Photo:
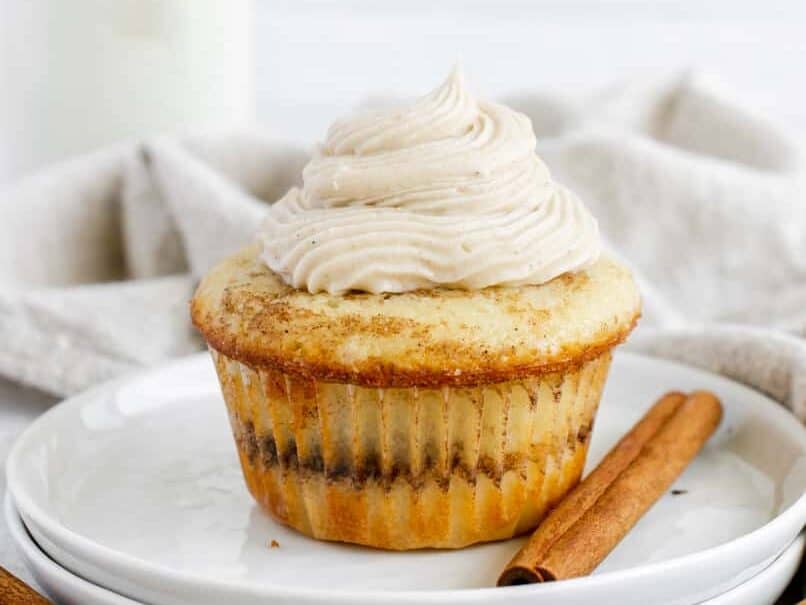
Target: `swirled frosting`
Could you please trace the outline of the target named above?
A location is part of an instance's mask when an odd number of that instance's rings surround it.
[[[264,262],[294,288],[339,293],[350,290],[393,293],[435,287],[474,289],[544,283],[568,271],[581,270],[598,259],[600,245],[597,223],[574,194],[555,182],[535,152],[536,141],[529,118],[502,105],[477,100],[466,92],[461,73],[456,68],[439,88],[407,107],[361,114],[336,121],[303,172],[303,187],[292,189],[271,207],[260,233]]]

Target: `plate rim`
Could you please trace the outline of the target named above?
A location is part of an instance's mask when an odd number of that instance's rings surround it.
[[[105,598],[116,601],[115,605],[142,605],[142,603],[120,594],[110,589],[87,580],[69,570],[54,560],[37,544],[24,524],[21,516],[14,503],[10,493],[6,493],[4,500],[4,515],[12,539],[17,549],[22,551],[26,566],[36,575],[38,568],[29,561],[36,559],[52,573],[57,575],[61,581],[79,585],[81,589],[89,590],[98,593]],[[736,591],[745,590],[751,588],[776,565],[781,564],[783,559],[799,550],[801,559],[806,551],[806,533],[801,532],[772,563],[753,576],[737,586],[702,603],[702,605],[718,605],[724,597],[735,596]]]
[[[50,557],[34,539],[25,525],[21,515],[17,509],[10,492],[6,492],[3,502],[3,515],[12,541],[18,551],[22,553],[23,562],[36,578],[40,569],[29,562],[35,557],[41,566],[45,567],[53,574],[57,576],[59,581],[74,586],[78,589],[91,591],[95,597],[115,600],[116,605],[144,605],[141,601],[135,600],[119,593],[110,588],[92,582],[65,567]]]
[[[17,549],[23,552],[23,558],[26,565],[36,577],[38,569],[29,561],[36,559],[45,567],[58,576],[61,581],[79,585],[81,589],[91,590],[108,599],[118,601],[115,605],[143,605],[141,602],[122,595],[108,588],[94,583],[74,573],[55,561],[39,546],[31,535],[13,501],[11,494],[7,492],[4,499],[4,516],[12,539]],[[753,586],[747,586],[757,582],[775,566],[782,563],[784,558],[799,550],[801,559],[806,551],[806,533],[802,532],[786,547],[779,556],[763,569],[745,581],[723,593],[710,598],[700,605],[718,605],[723,598],[733,596],[736,592]]]
[[[627,582],[662,571],[675,570],[717,557],[736,548],[751,549],[769,533],[776,533],[793,524],[802,527],[806,521],[806,492],[762,526],[727,542],[692,553],[634,567],[551,583],[524,586],[392,591],[377,590],[329,589],[262,585],[205,577],[204,584],[221,591],[238,591],[251,596],[269,598],[348,598],[354,603],[375,603],[384,598],[385,602],[435,599],[456,601],[481,598],[494,592],[498,596],[522,596],[527,591],[541,590],[545,594],[585,583],[592,590],[603,588],[614,582]],[[138,575],[160,578],[190,586],[198,586],[199,576],[192,573],[162,567],[98,543],[64,526],[45,512],[25,490],[18,475],[19,461],[27,443],[55,417],[80,407],[85,401],[94,399],[123,385],[156,373],[168,372],[172,368],[195,364],[210,356],[205,351],[127,374],[67,398],[40,416],[17,437],[8,455],[5,466],[8,490],[21,517],[26,524],[41,527],[48,536],[56,536],[61,544],[69,544],[73,552],[92,553],[92,560],[105,560],[110,567],[132,570]],[[765,416],[772,418],[778,428],[792,435],[806,451],[806,430],[788,410],[765,394],[727,377],[680,362],[627,351],[617,351],[619,357],[690,371],[730,385],[743,391],[745,395],[762,403]],[[779,549],[774,557],[779,556],[783,549]]]

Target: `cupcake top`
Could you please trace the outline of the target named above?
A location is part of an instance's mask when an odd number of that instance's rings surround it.
[[[585,270],[564,275],[541,285],[470,290],[437,288],[394,294],[350,292],[339,296],[323,292],[312,294],[288,285],[260,259],[261,247],[255,244],[221,262],[204,277],[191,304],[192,319],[213,349],[253,367],[268,367],[307,378],[376,387],[457,386],[499,382],[563,370],[595,357],[625,339],[640,314],[640,299],[630,271],[605,255]]]
[[[614,260],[601,256],[596,222],[573,195],[553,181],[534,151],[535,141],[528,118],[500,105],[476,101],[465,92],[460,73],[454,72],[438,90],[407,108],[367,114],[337,122],[304,171],[304,187],[293,190],[271,207],[257,242],[218,264],[204,277],[190,306],[193,321],[213,349],[250,366],[271,368],[312,379],[378,387],[461,386],[504,381],[565,370],[602,354],[627,336],[640,314],[640,298],[630,272]]]
[[[534,150],[536,141],[528,117],[496,103],[477,100],[466,91],[461,73],[456,68],[439,88],[407,107],[361,114],[337,121],[303,172],[304,186],[292,189],[271,207],[260,233],[262,261],[290,286],[310,292],[342,293],[351,290],[378,293],[395,293],[434,288],[477,290],[492,286],[541,285],[565,273],[589,268],[599,256],[600,242],[596,221],[573,194],[555,182]]]

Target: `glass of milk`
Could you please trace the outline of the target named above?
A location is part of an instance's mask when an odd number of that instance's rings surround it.
[[[251,36],[252,12],[251,0],[8,0],[0,5],[0,183],[51,162],[117,141],[156,133],[218,130],[234,127],[252,121],[254,108]]]

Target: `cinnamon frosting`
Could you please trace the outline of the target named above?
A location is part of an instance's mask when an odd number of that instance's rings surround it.
[[[552,180],[547,168],[535,153],[536,140],[528,117],[496,103],[477,100],[465,89],[462,74],[456,68],[439,88],[407,107],[365,113],[336,121],[303,172],[303,187],[292,189],[272,206],[259,234],[263,247],[262,260],[291,286],[313,292],[341,293],[350,290],[394,293],[434,287],[477,289],[493,286],[518,286],[544,283],[564,273],[583,269],[595,262],[601,250],[597,222],[571,192]]]

